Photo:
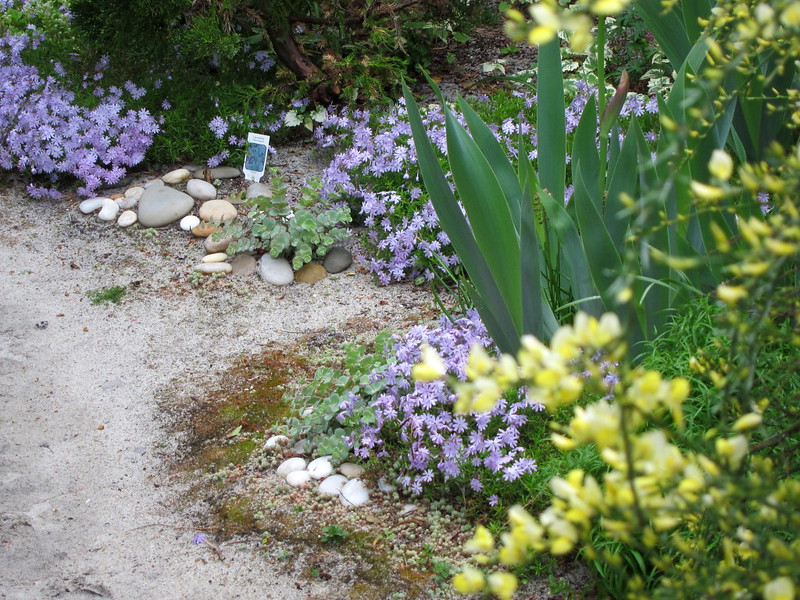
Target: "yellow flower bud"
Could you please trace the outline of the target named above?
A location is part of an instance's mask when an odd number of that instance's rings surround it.
[[[415,365],[412,369],[412,376],[416,381],[425,382],[433,381],[442,378],[446,372],[446,367],[444,362],[438,354],[432,347],[426,345],[422,347],[422,363]]]
[[[748,439],[742,435],[738,435],[731,438],[720,438],[716,440],[716,450],[718,455],[726,460],[731,467],[737,468],[747,453],[749,448]]]
[[[490,591],[502,600],[510,600],[517,588],[517,579],[513,574],[502,572],[504,573],[493,573],[489,575],[488,579]]]
[[[783,576],[784,577],[779,577],[771,581],[764,586],[763,595],[764,600],[794,600],[795,596],[795,589],[794,584],[790,578]]]
[[[491,552],[494,548],[494,540],[488,529],[481,525],[477,525],[473,538],[466,542],[464,549],[467,552],[472,554],[481,553],[486,553]]]
[[[733,170],[733,161],[729,155],[723,150],[715,149],[712,153],[708,166],[709,171],[712,176],[723,181],[727,181],[731,177]]]
[[[457,592],[463,594],[473,594],[482,591],[485,586],[485,581],[483,573],[477,569],[468,566],[460,573],[454,576],[452,580],[452,585]]]
[[[741,300],[748,296],[747,290],[742,286],[732,286],[725,284],[720,284],[717,289],[717,294],[718,298],[730,306],[734,306]]]
[[[690,184],[690,188],[695,195],[702,200],[713,202],[720,200],[724,195],[724,191],[720,188],[715,186],[711,186],[698,181],[693,180]]]
[[[797,252],[798,248],[796,244],[791,244],[791,243],[771,238],[764,239],[764,244],[769,251],[778,256],[788,256]]]
[[[757,413],[749,413],[739,418],[733,425],[733,430],[739,432],[748,430],[760,425],[763,419],[761,415]]]

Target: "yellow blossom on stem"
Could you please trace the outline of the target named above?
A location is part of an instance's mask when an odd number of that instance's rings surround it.
[[[794,600],[795,596],[795,588],[794,584],[790,578],[783,576],[785,577],[779,577],[771,581],[764,586],[763,594],[764,600]]]
[[[422,363],[415,365],[412,369],[412,376],[416,381],[427,382],[436,380],[442,378],[446,373],[446,366],[443,360],[432,347],[425,345],[422,348]]]
[[[486,527],[481,525],[477,526],[473,537],[464,546],[465,551],[475,554],[480,553],[486,553],[491,552],[494,548],[494,540],[491,534]]]
[[[517,588],[518,584],[517,579],[513,574],[502,572],[500,573],[493,573],[489,575],[488,579],[490,591],[502,600],[510,600]]]
[[[741,300],[748,296],[747,290],[742,286],[734,286],[722,284],[717,287],[717,294],[718,298],[730,306],[734,306]]]
[[[712,176],[720,180],[725,181],[729,180],[733,171],[733,159],[723,150],[715,149],[712,153],[708,166],[709,171]]]
[[[483,590],[485,586],[485,579],[483,573],[476,568],[467,566],[462,572],[454,576],[452,580],[452,584],[456,591],[462,594],[472,594],[477,593]]]

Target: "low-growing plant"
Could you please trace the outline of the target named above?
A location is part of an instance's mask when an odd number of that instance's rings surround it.
[[[284,256],[291,259],[292,267],[296,270],[316,257],[324,257],[333,244],[346,240],[351,233],[342,226],[351,220],[349,210],[340,204],[336,204],[319,196],[321,186],[318,181],[311,181],[304,186],[299,198],[291,199],[281,178],[273,171],[271,182],[272,196],[260,196],[244,200],[251,208],[246,217],[235,220],[214,234],[216,240],[231,236],[234,240],[228,247],[228,254],[259,249],[268,252],[273,258]]]
[[[324,527],[320,536],[320,540],[324,543],[329,544],[340,544],[344,542],[350,534],[350,532],[343,528],[337,525],[331,525]]]
[[[92,305],[98,305],[110,303],[118,304],[127,292],[126,286],[114,286],[107,288],[88,292],[87,295]]]
[[[331,455],[334,461],[343,461],[351,449],[346,440],[356,434],[361,426],[375,423],[376,411],[368,401],[385,387],[386,382],[382,375],[386,367],[385,349],[392,343],[388,334],[379,334],[372,344],[378,351],[372,352],[360,345],[349,344],[344,347],[344,356],[341,367],[323,366],[316,370],[313,380],[298,392],[287,393],[285,399],[291,403],[297,416],[287,422],[292,437],[305,437],[320,455]],[[339,417],[346,406],[352,406],[353,410],[345,418]]]

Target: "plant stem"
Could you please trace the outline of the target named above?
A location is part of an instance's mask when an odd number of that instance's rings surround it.
[[[597,64],[598,98],[598,114],[601,119],[605,112],[606,106],[605,73],[605,53],[606,27],[605,16],[598,16],[598,22],[596,40]],[[605,184],[607,164],[607,147],[608,141],[607,136],[601,136],[599,142],[600,161],[599,162],[599,182],[601,193],[605,192]]]

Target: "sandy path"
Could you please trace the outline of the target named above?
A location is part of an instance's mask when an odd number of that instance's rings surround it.
[[[155,398],[173,380],[207,382],[234,358],[271,342],[288,342],[297,335],[365,316],[387,325],[403,319],[428,300],[405,287],[376,288],[365,275],[325,280],[311,287],[268,288],[255,279],[221,291],[176,293],[187,286],[187,273],[203,254],[200,244],[190,244],[183,232],[165,233],[155,239],[121,231],[71,210],[63,203],[31,203],[13,189],[0,190],[0,503],[0,599],[67,598],[162,599],[265,598],[311,598],[309,589],[298,590],[280,567],[267,564],[245,546],[224,547],[224,560],[215,560],[208,547],[190,543],[196,531],[176,516],[169,499],[176,493],[161,464],[175,447],[172,433],[161,424]],[[122,305],[90,305],[86,292],[122,284],[131,290]],[[317,590],[326,598],[336,597],[332,590]],[[35,325],[47,320],[46,329]]]

